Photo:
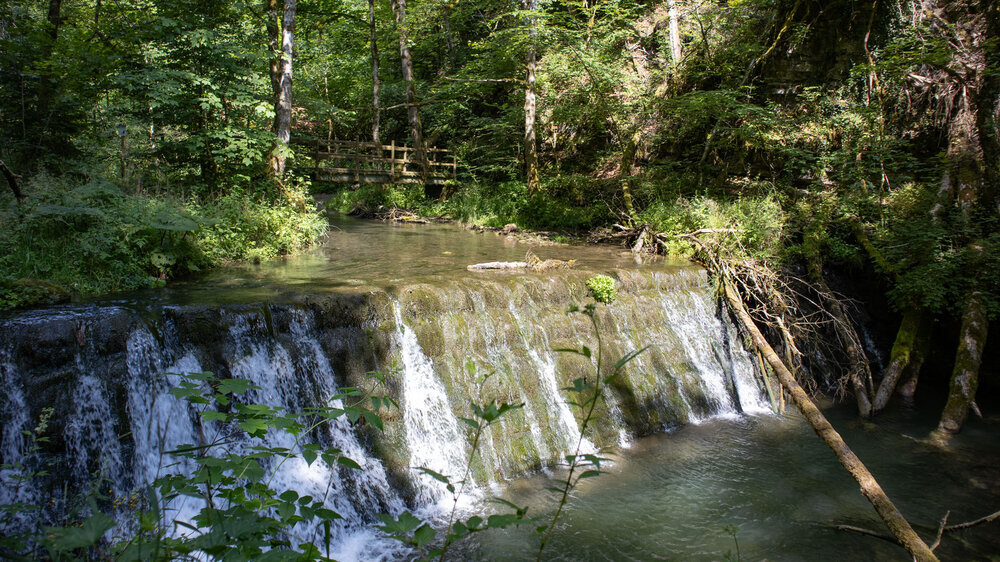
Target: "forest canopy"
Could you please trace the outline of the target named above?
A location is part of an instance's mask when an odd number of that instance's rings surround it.
[[[996,1],[626,0],[256,0],[143,0],[125,3],[96,0],[11,0],[0,7],[0,162],[7,188],[0,197],[0,307],[17,307],[149,286],[228,262],[255,261],[302,250],[319,240],[326,225],[310,194],[334,193],[329,206],[343,210],[400,207],[488,226],[516,225],[623,242],[638,250],[691,255],[695,247],[679,236],[706,229],[729,233],[720,244],[736,255],[808,282],[822,293],[851,290],[829,273],[877,288],[857,297],[879,302],[900,329],[885,374],[905,392],[927,354],[929,335],[940,329],[959,344],[953,373],[963,400],[945,429],[958,430],[973,401],[989,323],[1000,311],[1000,175],[998,130],[1000,9]],[[435,191],[416,184],[331,185],[316,180],[310,142],[336,140],[410,146],[426,181],[428,148],[449,149],[456,157],[456,177]],[[880,409],[879,379],[855,372],[854,389]],[[833,306],[834,316],[851,322],[855,312]],[[864,361],[859,350],[847,362]]]

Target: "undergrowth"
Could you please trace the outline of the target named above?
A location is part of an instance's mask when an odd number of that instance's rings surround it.
[[[318,240],[327,227],[323,218],[311,210],[301,188],[290,188],[283,196],[237,190],[215,197],[196,200],[143,192],[127,193],[114,183],[99,179],[77,182],[41,173],[26,182],[26,191],[32,194],[20,207],[10,198],[0,200],[0,218],[6,226],[0,233],[0,309],[51,303],[72,298],[160,285],[168,280],[229,262],[259,261],[299,251]]]

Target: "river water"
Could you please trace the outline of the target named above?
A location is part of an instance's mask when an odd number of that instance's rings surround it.
[[[887,532],[854,481],[799,415],[716,419],[641,439],[620,455],[610,473],[584,482],[571,500],[543,558],[555,560],[723,560],[728,553],[736,561],[736,544],[726,527],[733,526],[742,560],[908,560],[904,549],[875,538],[833,530],[838,523]],[[950,509],[949,523],[971,521],[997,510],[1000,502],[997,486],[1000,462],[996,439],[997,423],[974,420],[945,448],[930,443],[926,437],[936,425],[936,417],[905,407],[891,409],[874,424],[860,422],[848,407],[827,408],[826,414],[921,535],[931,542],[939,519]],[[462,552],[464,558],[488,560],[534,560],[539,541],[524,529],[480,536]],[[936,552],[942,560],[1000,560],[1000,534],[989,524],[946,537]],[[542,474],[512,483],[505,496],[547,520],[553,510],[553,494],[544,490],[552,483]]]
[[[798,416],[771,414],[752,360],[732,327],[717,311],[704,271],[683,262],[637,259],[617,248],[535,244],[491,233],[473,233],[448,225],[389,225],[338,217],[325,244],[308,254],[262,265],[228,269],[166,288],[0,317],[0,407],[2,464],[38,465],[56,458],[65,468],[58,487],[86,491],[91,474],[100,473],[123,498],[172,465],[163,452],[198,440],[190,408],[167,393],[178,372],[210,370],[262,386],[252,399],[293,410],[319,404],[340,385],[360,383],[369,369],[389,371],[401,410],[387,416],[384,436],[338,423],[321,440],[346,451],[366,469],[359,474],[288,462],[274,478],[283,487],[329,498],[328,506],[346,517],[335,530],[339,559],[397,559],[412,556],[373,530],[377,514],[409,510],[439,521],[453,501],[440,484],[413,469],[418,465],[453,474],[462,473],[469,446],[464,424],[470,402],[493,398],[526,403],[485,434],[471,473],[477,486],[461,504],[465,514],[493,509],[486,499],[496,494],[525,507],[542,522],[553,511],[552,479],[561,476],[558,461],[581,437],[564,388],[585,368],[552,349],[594,344],[588,322],[565,316],[566,305],[586,297],[582,280],[594,272],[610,273],[619,281],[619,300],[598,315],[610,353],[619,355],[649,345],[648,351],[631,363],[583,440],[588,450],[604,449],[616,460],[605,475],[584,481],[575,491],[543,558],[560,560],[723,560],[838,560],[907,559],[901,549],[877,539],[830,530],[835,523],[882,529],[881,522],[832,454]],[[1000,506],[998,419],[974,420],[945,447],[927,441],[939,408],[893,407],[874,424],[859,422],[849,408],[828,408],[833,422],[924,537],[948,509],[953,523],[992,513]],[[456,546],[453,560],[533,560],[538,541],[526,527],[478,534]],[[987,526],[946,537],[939,551],[944,559],[1000,560],[1000,534]],[[542,259],[578,260],[576,270],[470,273],[464,267],[482,261],[521,261],[529,248]],[[57,487],[44,479],[18,484],[9,468],[0,470],[0,503],[39,501]],[[49,428],[54,440],[39,455],[29,452],[21,432],[34,426],[42,407],[58,406]],[[492,377],[484,384],[465,372],[470,362]],[[20,518],[12,523],[22,529],[39,523]],[[187,505],[177,516],[190,516],[199,506]]]

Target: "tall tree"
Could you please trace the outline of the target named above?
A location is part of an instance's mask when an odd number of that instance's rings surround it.
[[[525,120],[523,145],[526,177],[529,195],[533,195],[540,190],[540,179],[538,169],[538,160],[536,128],[536,69],[537,65],[536,52],[536,44],[537,32],[535,28],[536,18],[533,14],[538,8],[538,0],[525,0],[525,9],[532,13],[527,18],[530,38],[526,58],[526,72],[524,106],[524,116]]]
[[[679,18],[675,0],[668,0],[669,36],[671,59],[675,65],[680,63],[682,56],[679,32]]]
[[[370,40],[371,64],[372,68],[373,108],[372,139],[376,145],[380,145],[380,94],[379,71],[379,64],[376,31],[375,4],[375,0],[368,0],[369,12]],[[380,151],[377,146],[376,152]]]
[[[272,130],[277,137],[270,156],[271,173],[278,178],[284,175],[290,134],[292,106],[293,54],[295,19],[297,0],[284,0],[281,6],[277,0],[268,0],[267,10],[268,14],[267,26],[269,34],[269,44],[272,51],[272,57],[270,67],[272,87],[274,96],[274,120]],[[279,21],[279,7],[281,8],[281,16]]]
[[[427,163],[426,152],[424,148],[423,133],[420,119],[412,61],[408,41],[408,34],[406,16],[406,0],[392,0],[392,5],[395,15],[398,28],[402,72],[405,85],[407,114],[411,137],[415,154],[422,176],[426,181],[427,171]],[[428,193],[425,180],[425,195]]]
[[[39,132],[43,137],[46,135],[51,116],[50,111],[51,99],[56,86],[56,81],[52,75],[50,65],[46,63],[40,77],[38,96],[38,116],[41,126]],[[57,41],[63,18],[61,12],[62,0],[50,0],[47,14],[49,42],[44,45],[42,60],[47,61],[51,57]],[[39,138],[38,146],[44,145],[43,139]]]
[[[945,2],[938,0],[923,0],[920,4],[920,16],[939,44],[946,47],[944,62],[928,61],[925,69],[935,93],[948,102],[946,107],[948,148],[946,154],[946,164],[939,191],[939,204],[933,212],[936,222],[952,201],[958,208],[957,222],[951,227],[965,243],[966,275],[972,285],[965,289],[959,341],[951,382],[948,401],[941,415],[938,430],[947,433],[960,431],[970,409],[974,409],[979,370],[988,332],[984,294],[978,285],[982,272],[983,246],[990,233],[981,228],[997,218],[997,173],[995,169],[998,131],[994,120],[1000,92],[1000,80],[989,64],[999,62],[991,34],[998,31],[1000,4],[995,0],[960,2]]]

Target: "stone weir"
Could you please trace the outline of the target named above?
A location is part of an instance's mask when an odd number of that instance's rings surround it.
[[[187,470],[166,452],[203,438],[192,407],[168,393],[181,373],[211,371],[221,377],[248,379],[260,387],[245,399],[293,410],[330,403],[329,397],[343,385],[371,387],[370,371],[386,373],[386,393],[398,401],[399,409],[381,410],[385,431],[342,420],[312,438],[324,446],[338,446],[363,469],[329,468],[323,463],[283,462],[272,485],[322,499],[344,517],[335,533],[344,557],[392,557],[371,527],[378,513],[395,513],[408,508],[432,514],[447,500],[443,486],[413,468],[424,467],[459,478],[465,470],[472,435],[460,418],[471,417],[471,402],[521,402],[525,406],[506,415],[485,434],[471,470],[479,491],[497,486],[515,475],[554,466],[581,441],[578,415],[567,402],[573,398],[564,388],[593,372],[583,357],[554,351],[560,348],[599,347],[588,318],[565,312],[571,304],[588,302],[585,272],[562,271],[538,274],[487,274],[436,283],[403,284],[390,288],[348,288],[271,303],[217,306],[83,306],[37,310],[0,320],[0,419],[2,423],[0,503],[45,503],[40,515],[25,511],[14,525],[34,525],[33,516],[55,520],[68,497],[97,487],[115,498],[126,498],[169,470]],[[635,437],[716,416],[769,411],[754,363],[728,321],[720,316],[704,272],[694,267],[669,271],[615,270],[619,296],[612,305],[598,305],[597,320],[609,364],[630,351],[649,346],[615,382],[582,441],[585,450],[622,449]],[[45,408],[53,408],[40,449],[32,446],[24,432],[36,428]],[[175,518],[191,517],[200,507],[192,501],[176,508]],[[22,481],[17,471],[44,469],[51,475]]]

